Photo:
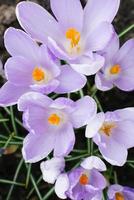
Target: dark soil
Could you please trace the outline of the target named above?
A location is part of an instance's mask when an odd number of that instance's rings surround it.
[[[11,26],[16,27],[20,27],[16,19],[15,12],[15,6],[21,0],[0,0],[0,56],[3,62],[4,63],[9,56],[4,47],[3,36],[6,29]],[[97,92],[97,95],[101,103],[101,104],[105,111],[109,110],[113,110],[126,107],[134,106],[134,92],[128,92],[130,93],[123,92],[115,88],[108,92],[103,93],[101,92]],[[134,0],[122,0],[120,9],[118,14],[114,21],[115,28],[118,34],[126,28],[132,24],[134,19]],[[21,155],[19,150],[18,152],[9,156],[4,156],[0,157],[0,179],[5,179],[12,180],[14,175],[15,170]],[[125,165],[125,166],[121,168],[117,168],[117,174],[120,184],[134,187],[134,173],[132,169]],[[20,187],[15,187],[11,200],[22,200],[26,199],[27,191],[29,191]],[[0,184],[0,200],[5,200],[7,194],[9,190],[9,185],[4,184]],[[45,7],[49,12],[50,10],[49,0],[32,0],[38,3]],[[39,164],[33,164],[32,171],[35,177],[35,179],[40,176]],[[131,31],[121,38],[121,44],[127,40],[134,37],[134,32]],[[42,180],[42,184],[40,184],[40,188],[41,193],[45,195],[45,194],[49,189],[46,184]],[[25,165],[22,171],[21,169],[21,174],[19,177],[19,182],[24,182],[26,175]],[[129,150],[129,158],[132,159],[134,158],[134,150]],[[77,139],[81,146],[85,138],[81,138],[80,134]],[[36,193],[33,193],[31,200],[38,200]],[[27,131],[20,129],[20,136],[25,134]],[[55,195],[52,197],[49,198],[55,200],[59,199]],[[83,5],[85,4],[84,0],[81,0]],[[4,112],[1,108],[0,112]],[[30,185],[28,189],[32,187]]]

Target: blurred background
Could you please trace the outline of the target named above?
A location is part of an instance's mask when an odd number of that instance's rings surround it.
[[[24,137],[27,132],[24,130],[19,122],[17,122],[17,129],[20,140],[16,138],[16,145],[6,149],[6,152],[2,153],[2,145],[3,141],[0,136],[0,200],[23,200],[27,199],[34,200],[44,200],[48,199],[53,200],[59,199],[55,195],[49,196],[49,195],[53,190],[51,185],[45,184],[42,180],[41,173],[39,167],[39,163],[32,165],[25,165],[21,159],[21,148],[22,142],[21,137]],[[5,49],[3,39],[3,35],[6,29],[11,26],[18,28],[20,27],[16,19],[15,13],[15,9],[16,5],[21,0],[0,0],[0,57],[4,64],[9,56]],[[115,88],[113,90],[103,93],[98,91],[97,96],[102,106],[105,111],[110,110],[127,107],[130,106],[134,106],[134,92],[125,93]],[[134,0],[121,0],[121,5],[117,16],[114,21],[115,29],[117,32],[119,34],[134,23]],[[7,110],[0,107],[0,120],[4,118],[10,119],[6,122],[2,123],[0,121],[0,135],[3,135],[3,140],[5,136],[8,138],[10,132],[11,134],[14,125],[12,120],[13,114],[17,117],[16,118],[21,120],[21,114],[16,111],[16,107],[14,107],[14,113],[12,108]],[[133,169],[126,165],[121,168],[116,168],[118,178],[121,184],[128,185],[134,188],[134,176]],[[50,12],[50,4],[49,0],[31,0],[34,2],[38,3]],[[121,44],[134,36],[134,30],[131,30],[121,38]],[[134,150],[129,151],[129,158],[132,159],[134,158]],[[77,141],[79,141],[79,145],[85,139],[80,137],[82,136],[78,136]],[[83,7],[87,0],[81,0]],[[48,194],[47,198],[40,198],[40,192],[43,197]],[[3,85],[3,79],[0,79],[0,84]],[[27,184],[19,184],[20,183],[24,183],[25,179]],[[17,180],[18,184],[13,183]],[[49,194],[46,192],[50,191]]]

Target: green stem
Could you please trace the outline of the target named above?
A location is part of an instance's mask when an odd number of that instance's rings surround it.
[[[119,36],[120,38],[130,31],[134,28],[134,24],[133,24],[127,28],[122,32],[119,34]]]

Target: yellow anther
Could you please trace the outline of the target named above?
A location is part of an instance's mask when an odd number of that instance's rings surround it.
[[[66,38],[70,40],[71,44],[71,46],[72,48],[77,46],[80,40],[81,36],[79,32],[74,28],[71,28],[67,30],[66,34]]]
[[[124,195],[118,192],[115,194],[115,200],[125,200]]]
[[[35,67],[32,73],[33,80],[37,81],[37,82],[41,81],[45,79],[45,73],[42,68],[38,67]]]
[[[112,129],[116,127],[116,125],[115,124],[111,122],[112,123],[106,122],[104,122],[104,123],[100,129],[100,132],[108,136],[110,136],[112,132]]]
[[[48,117],[48,122],[52,125],[54,125],[58,126],[59,125],[61,120],[59,116],[58,115],[54,113],[55,114],[50,115],[49,119]]]
[[[89,183],[89,179],[87,175],[86,174],[82,174],[79,180],[79,183],[82,185],[87,185]]]
[[[120,73],[121,69],[120,65],[115,65],[113,66],[112,66],[110,70],[110,74],[111,74],[115,75]]]

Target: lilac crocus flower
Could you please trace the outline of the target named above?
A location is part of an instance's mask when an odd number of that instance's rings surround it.
[[[56,180],[61,173],[64,169],[65,167],[65,162],[64,158],[60,157],[53,157],[52,159],[45,161],[40,164],[40,166],[43,176],[43,180],[46,182],[51,183],[49,184],[54,184]]]
[[[108,190],[108,200],[133,200],[134,198],[134,188],[130,188],[130,187],[123,186],[116,184],[112,185],[111,185]]]
[[[83,10],[80,0],[50,0],[51,8],[55,17],[55,18],[39,5],[31,2],[23,2],[19,3],[16,10],[16,14],[21,26],[23,27],[25,31],[29,33],[33,38],[38,40],[43,43],[47,44],[53,53],[55,55],[59,58],[65,60],[69,63],[71,63],[72,68],[78,72],[86,75],[90,75],[94,74],[103,66],[104,62],[104,58],[94,52],[101,50],[105,47],[111,38],[113,33],[113,27],[111,24],[119,8],[120,0],[89,0]]]
[[[48,97],[43,95],[44,94],[32,92],[25,94],[19,99],[18,104],[18,108],[20,111],[24,111],[24,123],[27,128],[30,132],[24,140],[23,147],[22,153],[23,151],[23,156],[26,162],[36,162],[44,158],[54,149],[54,156],[57,157],[64,156],[68,155],[74,146],[75,140],[75,136],[73,128],[79,128],[87,124],[87,123],[96,113],[97,107],[95,102],[90,96],[86,96],[79,100],[75,102],[67,98],[60,98],[53,100]]]
[[[102,54],[105,58],[105,62],[104,66],[96,75],[95,79],[96,87],[101,90],[104,91],[109,90],[115,86],[122,90],[126,91],[130,91],[134,89],[134,65],[133,67],[134,59],[134,39],[132,39],[128,40],[119,50],[119,39],[117,35],[115,34],[110,42],[106,48],[101,52]]]
[[[134,147],[134,108],[127,108],[123,109],[120,109],[113,112],[107,112],[104,114],[103,112],[96,115],[96,117],[89,122],[86,129],[86,137],[91,138],[93,138],[93,140],[98,146],[100,151],[103,156],[110,164],[120,166],[124,165],[127,159],[128,149]]]
[[[26,92],[31,91],[35,91],[43,93],[48,94],[52,92],[61,93],[73,92],[78,90],[84,86],[86,82],[86,79],[84,75],[81,75],[75,71],[67,65],[61,66],[59,65],[57,60],[50,52],[44,44],[40,46],[33,40],[29,36],[29,35],[22,31],[13,28],[9,28],[6,32],[4,37],[5,41],[5,45],[8,51],[13,57],[9,58],[5,65],[5,69],[6,77],[8,80],[0,90],[0,105],[3,106],[12,105],[17,103],[19,97]]]
[[[106,169],[106,167],[102,160],[100,158],[93,156],[86,158],[81,164],[81,166],[75,169],[74,169],[66,174],[64,173],[60,175],[57,179],[55,186],[55,191],[58,197],[59,197],[62,199],[64,199],[68,197],[73,200],[101,200],[102,198],[102,190],[106,187],[107,183],[104,177],[99,171],[105,171]]]

